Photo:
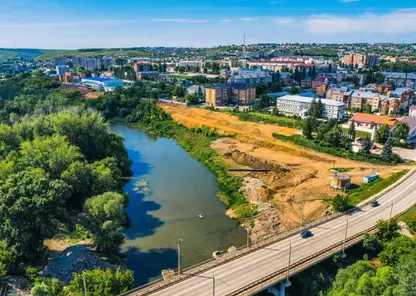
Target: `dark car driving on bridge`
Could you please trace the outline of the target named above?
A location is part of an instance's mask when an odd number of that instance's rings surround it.
[[[305,230],[303,231],[302,231],[300,235],[301,235],[302,238],[308,238],[314,235],[312,233],[310,230]]]

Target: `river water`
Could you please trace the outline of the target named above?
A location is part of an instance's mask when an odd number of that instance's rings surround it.
[[[213,252],[217,250],[225,250],[231,246],[240,246],[245,243],[246,235],[243,229],[236,225],[236,221],[225,216],[225,207],[216,197],[218,189],[214,175],[201,164],[193,158],[173,140],[152,136],[138,129],[130,128],[123,124],[115,124],[111,126],[113,132],[123,137],[130,158],[133,162],[132,168],[133,178],[125,185],[124,189],[130,196],[130,202],[127,211],[131,223],[130,228],[125,231],[125,242],[120,249],[125,256],[128,267],[135,272],[136,285],[141,285],[160,275],[162,269],[177,268],[177,244],[180,240],[182,268],[192,265],[210,258]],[[199,213],[203,215],[204,219],[198,218]]]

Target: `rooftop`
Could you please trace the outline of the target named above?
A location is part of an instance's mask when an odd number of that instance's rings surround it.
[[[120,80],[118,79],[113,78],[99,77],[87,77],[82,80],[85,80],[101,82],[109,82],[117,80]]]
[[[287,95],[276,99],[279,100],[285,100],[297,102],[306,103],[312,103],[313,99],[314,98],[295,95]],[[321,102],[326,105],[337,106],[345,106],[345,104],[334,100],[322,99],[321,98]]]
[[[411,105],[413,106],[410,106],[409,110],[416,111],[416,105]]]
[[[404,116],[401,121],[402,122],[406,123],[409,127],[410,128],[409,133],[410,134],[412,134],[416,129],[416,117]]]
[[[369,123],[373,122],[379,125],[384,125],[393,126],[398,121],[395,118],[386,116],[378,116],[373,114],[359,113],[355,113],[353,117],[349,120],[353,120],[357,122],[365,122]]]

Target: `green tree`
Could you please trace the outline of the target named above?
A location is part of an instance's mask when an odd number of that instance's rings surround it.
[[[400,258],[398,268],[397,267],[399,282],[398,287],[397,292],[398,290],[398,296],[416,296],[416,254],[413,253],[412,255],[407,255]]]
[[[134,281],[133,272],[129,270],[125,270],[125,271],[118,269],[114,275],[110,269],[103,270],[99,269],[85,271],[79,274],[74,274],[73,280],[69,283],[68,289],[71,293],[71,295],[78,296],[84,296],[84,277],[86,285],[87,296],[111,296],[120,294],[129,290],[132,288]]]
[[[300,93],[300,91],[298,87],[294,86],[289,90],[289,93],[292,95],[296,95]]]
[[[304,122],[302,127],[303,133],[304,136],[309,139],[313,139],[313,135],[312,135],[314,127],[313,125],[314,123],[312,122],[314,122],[312,117],[308,117]]]
[[[324,138],[325,140],[330,146],[335,147],[340,147],[341,141],[342,130],[341,129],[336,123],[331,130],[325,134]]]
[[[85,209],[89,219],[89,228],[94,234],[94,241],[98,249],[107,253],[111,254],[116,252],[119,246],[124,241],[123,228],[127,221],[125,211],[125,207],[127,203],[126,196],[112,192],[109,192],[93,197],[87,200],[85,204]]]
[[[396,141],[399,141],[406,140],[408,136],[410,128],[409,127],[407,123],[403,122],[398,122],[400,123],[397,123],[393,131],[393,136]]]
[[[364,113],[368,113],[368,114],[372,113],[372,108],[371,104],[367,102],[365,106],[363,111]]]
[[[355,122],[356,121],[352,120],[348,131],[348,135],[349,139],[354,140],[355,140],[356,133],[355,128]]]
[[[31,290],[31,295],[34,296],[53,296],[53,295],[50,291],[48,286],[44,283],[39,283],[41,284],[36,284]]]
[[[370,154],[370,152],[372,145],[370,138],[367,136],[363,141],[360,148],[359,153],[364,154]]]
[[[393,153],[392,148],[393,150],[393,140],[390,138],[388,138],[388,139],[384,145],[381,153],[380,156],[382,159],[387,161],[392,160]]]
[[[375,140],[377,143],[384,144],[388,140],[390,132],[390,129],[388,125],[384,125],[380,127],[376,130]]]
[[[351,203],[348,197],[349,196],[338,194],[332,199],[332,205],[335,211],[341,212],[346,210],[351,207]]]

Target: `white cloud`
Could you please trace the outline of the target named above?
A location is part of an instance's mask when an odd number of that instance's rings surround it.
[[[155,18],[150,20],[153,22],[161,22],[178,23],[207,23],[207,20],[200,19],[183,19],[165,18]]]
[[[219,21],[222,23],[233,23],[236,21],[229,19],[224,19]]]
[[[287,17],[281,17],[283,18],[278,18],[274,19],[277,24],[282,25],[288,25],[293,23],[295,19]]]
[[[240,20],[245,21],[249,21],[258,20],[258,18],[250,17],[244,17],[240,18]]]
[[[360,0],[339,0],[339,2],[344,3],[352,3],[362,1]]]
[[[305,21],[308,32],[318,34],[337,34],[348,33],[371,34],[407,34],[416,32],[416,12],[416,8],[412,8],[412,9],[398,10],[385,14],[378,15],[369,13],[353,16],[344,17],[327,15],[317,16],[311,16]]]

